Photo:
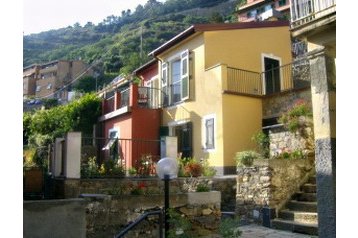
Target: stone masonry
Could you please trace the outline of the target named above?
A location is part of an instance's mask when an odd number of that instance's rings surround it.
[[[304,183],[312,172],[314,172],[314,161],[311,157],[307,159],[299,159],[291,160],[281,159],[259,160],[255,160],[253,166],[238,168],[236,204],[236,213],[240,215],[243,220],[249,221],[262,222],[262,208],[266,206],[276,209],[276,213],[280,210],[291,197],[294,192],[298,190],[299,186]]]

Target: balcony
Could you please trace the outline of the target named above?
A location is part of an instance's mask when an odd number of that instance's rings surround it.
[[[257,72],[240,69],[229,67],[227,69],[226,79],[224,79],[223,91],[226,93],[261,97],[289,91],[302,89],[310,87],[310,76],[309,63],[307,59],[301,59],[291,63],[263,72]]]
[[[291,28],[293,29],[304,25],[310,23],[314,21],[328,16],[331,14],[336,12],[336,0],[291,0]]]
[[[102,115],[103,115],[100,119],[100,121],[106,120],[111,118],[131,111],[135,109],[160,109],[163,105],[162,100],[164,100],[164,94],[159,89],[146,87],[139,87],[133,84],[128,87],[120,90],[117,89],[106,93],[105,98],[102,102]]]

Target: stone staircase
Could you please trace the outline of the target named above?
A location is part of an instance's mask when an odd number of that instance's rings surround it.
[[[280,211],[277,218],[273,219],[271,222],[271,227],[275,229],[287,230],[294,232],[307,234],[312,235],[318,235],[318,224],[316,192],[316,177],[310,177],[307,183],[301,186],[301,190],[293,195],[291,200],[286,204],[286,208]]]

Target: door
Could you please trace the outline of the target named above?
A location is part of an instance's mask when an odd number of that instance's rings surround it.
[[[182,158],[188,157],[192,157],[192,123],[190,122],[187,123],[179,126],[174,127],[174,136],[177,136],[178,140],[178,153],[181,153],[182,157],[181,155]]]
[[[279,66],[280,66],[279,60],[274,59],[266,57],[264,57],[265,81],[265,91],[266,95],[278,92],[280,92],[280,70]]]

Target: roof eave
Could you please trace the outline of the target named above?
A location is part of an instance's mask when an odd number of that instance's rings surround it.
[[[154,50],[147,55],[155,57],[159,54],[171,47],[173,46],[182,40],[195,33],[195,29],[194,24],[187,29],[177,35],[171,39]]]

